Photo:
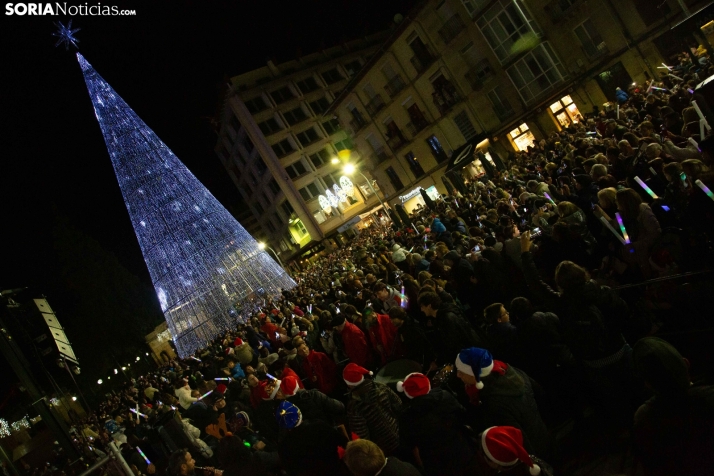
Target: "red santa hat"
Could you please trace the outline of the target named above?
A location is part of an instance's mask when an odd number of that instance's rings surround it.
[[[237,337],[234,341],[233,343],[235,347],[239,347],[239,346],[243,345],[243,342],[241,338]]]
[[[399,381],[396,386],[397,390],[404,393],[408,398],[412,399],[416,397],[428,394],[431,389],[430,381],[424,374],[416,372],[407,375],[404,381]]]
[[[541,473],[541,469],[538,465],[534,464],[530,456],[523,446],[523,438],[521,430],[508,426],[502,426],[488,428],[482,433],[481,440],[483,450],[487,458],[498,465],[506,467],[515,465],[520,461],[529,467],[529,473],[533,476],[537,476]]]
[[[218,384],[215,390],[215,391],[221,394],[222,395],[224,395],[227,389],[227,386],[223,384]]]
[[[343,378],[348,386],[357,386],[364,382],[364,375],[373,375],[373,373],[362,367],[358,365],[353,363],[349,363],[343,371]]]
[[[300,388],[297,378],[293,376],[289,375],[290,376],[285,376],[281,382],[280,387],[283,393],[286,397],[290,397],[296,395],[296,394]]]
[[[227,347],[224,352],[226,355],[230,355],[234,353],[232,347]]]
[[[263,400],[273,400],[275,397],[280,387],[281,381],[277,380],[273,381],[275,385],[271,392],[269,394],[267,387],[270,382],[266,380],[259,382],[260,396]]]

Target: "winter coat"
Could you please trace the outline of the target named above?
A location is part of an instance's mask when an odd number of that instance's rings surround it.
[[[335,420],[341,418],[345,413],[345,408],[343,403],[337,400],[331,398],[316,389],[310,390],[298,390],[297,394],[286,399],[300,409],[303,417],[303,421],[322,421],[332,426],[335,426]]]
[[[431,263],[427,260],[423,258],[415,265],[415,273],[417,276],[419,272],[423,271],[427,271],[429,268]]]
[[[402,408],[402,402],[398,395],[387,386],[368,379],[358,387],[352,391],[350,400],[347,405],[348,422],[350,431],[355,433],[361,438],[370,440],[377,444],[387,456],[399,446],[399,434],[398,417]]]
[[[394,341],[397,331],[397,329],[391,322],[388,315],[382,314],[376,314],[373,321],[368,329],[368,333],[372,347],[380,356],[382,365],[386,364],[389,353],[390,346]],[[381,346],[381,352],[379,349]]]
[[[345,325],[340,335],[343,345],[344,352],[350,360],[352,362],[363,367],[368,367],[371,362],[371,356],[369,351],[364,333],[356,326],[346,320]]]
[[[193,402],[199,401],[196,397],[191,397],[191,388],[184,386],[174,390],[175,395],[179,400],[179,405],[185,410],[189,408]]]
[[[243,367],[250,365],[253,361],[255,355],[252,349],[248,343],[244,342],[243,344],[239,346],[234,348],[234,357]]]
[[[428,394],[416,397],[407,403],[399,419],[400,437],[404,445],[408,449],[418,448],[420,457],[427,475],[460,475],[476,453],[475,443],[468,435],[464,427],[466,412],[464,408],[451,393],[440,388],[433,388]]]
[[[308,385],[315,388],[323,393],[328,395],[332,393],[336,385],[336,364],[324,353],[311,350],[307,357],[303,358],[301,364],[304,373],[307,377],[306,381]],[[317,380],[312,380],[314,376]]]
[[[431,342],[419,325],[414,322],[411,318],[407,318],[401,327],[397,329],[396,342],[392,343],[388,351],[390,360],[401,357],[415,361],[421,364],[425,372],[432,362],[436,361],[437,357]]]
[[[386,463],[386,464],[379,473],[379,476],[422,476],[422,473],[410,463],[404,462],[394,457],[388,457]]]
[[[476,431],[480,432],[493,426],[514,426],[522,431],[526,450],[547,460],[550,456],[551,446],[551,439],[547,428],[541,418],[534,396],[531,379],[527,374],[509,365],[503,376],[495,372],[481,379],[484,387],[477,392],[481,404],[478,408],[480,415],[480,425]]]
[[[627,303],[608,287],[599,285],[593,281],[589,281],[580,289],[573,292],[561,294],[555,291],[540,279],[531,252],[524,252],[522,256],[526,278],[531,292],[543,301],[548,309],[554,311],[559,318],[565,342],[579,361],[592,362],[614,355],[626,345],[621,329],[629,314]]]
[[[454,304],[446,303],[442,303],[437,312],[437,317],[433,321],[435,325],[435,331],[433,335],[434,346],[437,354],[437,363],[441,364],[452,363],[461,350],[472,347],[484,347],[484,341],[461,315],[458,308]]]
[[[624,90],[620,89],[616,90],[615,95],[617,101],[620,105],[628,101],[629,100],[629,96]]]

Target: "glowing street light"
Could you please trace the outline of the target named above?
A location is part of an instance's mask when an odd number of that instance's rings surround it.
[[[77,397],[76,396],[72,396],[72,401],[77,401]]]
[[[340,163],[340,159],[336,157],[334,157],[331,160],[331,162],[332,164],[336,164]]]
[[[137,362],[140,361],[140,357],[137,357],[136,360]]]
[[[258,242],[258,245],[259,249],[263,250],[268,249],[273,253],[280,265],[280,266],[284,268],[284,266],[279,256],[273,248],[269,246],[262,242]]]
[[[102,379],[98,379],[97,384],[101,385],[103,382],[103,380]]]
[[[121,370],[124,371],[126,370],[126,367],[121,367]]]
[[[115,367],[114,372],[115,375],[118,374],[118,371]]]
[[[346,175],[351,175],[357,173],[364,178],[372,193],[376,196],[384,211],[384,213],[387,213],[387,208],[383,202],[381,198],[374,188],[371,181],[361,172],[352,164],[346,163],[343,168],[343,173]]]

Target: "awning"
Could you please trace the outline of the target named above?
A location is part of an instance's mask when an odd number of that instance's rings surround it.
[[[477,145],[487,139],[487,135],[482,133],[477,135],[465,144],[454,151],[451,157],[445,172],[449,172],[455,169],[459,169],[468,164],[476,159],[476,157],[474,153]]]

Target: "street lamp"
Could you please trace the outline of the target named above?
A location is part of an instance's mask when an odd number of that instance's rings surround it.
[[[343,169],[343,173],[347,175],[351,175],[357,173],[364,178],[372,193],[376,196],[380,203],[385,213],[387,213],[387,208],[383,202],[381,198],[374,188],[371,182],[363,173],[356,169],[356,168],[353,164],[347,163]],[[339,159],[334,158],[333,163],[336,159],[339,163]]]
[[[262,242],[259,242],[258,245],[261,250],[265,250],[266,248],[273,252],[280,265],[280,266],[284,268],[284,266],[280,258],[274,249],[271,247]]]
[[[102,379],[98,379],[97,384],[101,385],[103,382],[103,380]]]

